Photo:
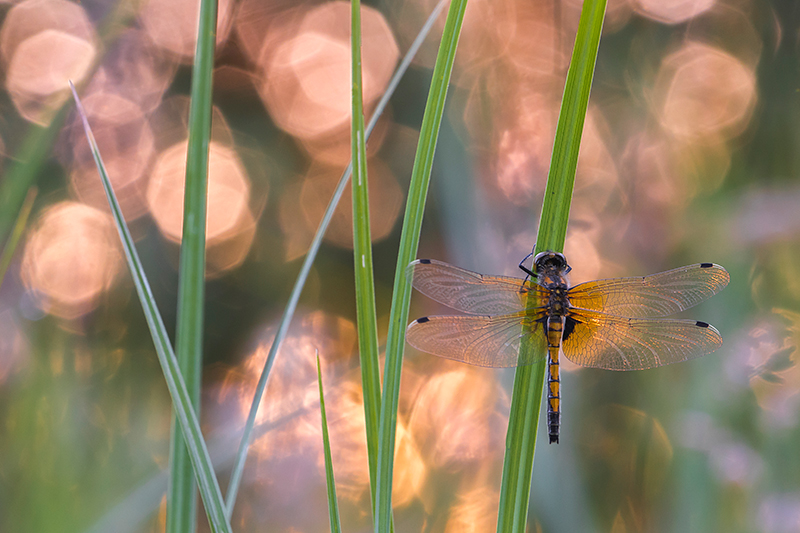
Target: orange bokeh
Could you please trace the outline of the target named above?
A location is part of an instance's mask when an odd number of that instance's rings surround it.
[[[14,6],[5,17],[0,35],[0,55],[6,68],[5,85],[18,112],[27,120],[46,126],[69,96],[68,80],[78,84],[90,73],[98,51],[94,27],[81,6],[65,0],[27,0]]]
[[[328,364],[342,359],[349,360],[356,346],[355,326],[350,320],[316,311],[296,319],[277,355],[257,419],[259,423],[277,419],[312,404],[319,399],[315,396],[316,374],[315,352],[319,350],[325,381],[333,376],[328,370]],[[221,386],[221,398],[231,395],[236,396],[238,414],[243,420],[249,411],[255,387],[275,335],[275,326],[267,329],[251,354],[236,368],[227,373]]]
[[[149,0],[141,11],[140,16],[143,28],[152,42],[157,46],[172,54],[180,61],[191,62],[194,55],[198,28],[199,2],[191,0],[171,0],[166,2],[161,0]],[[219,0],[216,33],[216,44],[218,48],[227,39],[230,29],[232,20],[233,2],[229,0]]]
[[[52,206],[41,215],[25,246],[21,275],[26,288],[39,296],[39,304],[47,313],[66,318],[75,318],[93,309],[97,304],[98,297],[111,286],[122,266],[122,257],[119,250],[119,239],[110,215],[92,207],[74,202],[62,202]]]
[[[445,533],[488,533],[496,530],[497,514],[499,503],[499,493],[490,487],[480,486],[459,493],[454,504],[451,509],[449,519],[445,528]]]
[[[491,372],[466,365],[458,365],[457,369],[428,376],[422,385],[413,401],[409,418],[409,427],[418,441],[422,443],[426,455],[434,467],[458,470],[465,464],[480,464],[502,455],[507,417],[500,413],[507,410],[507,398]]]
[[[210,244],[228,235],[244,221],[248,220],[250,193],[250,185],[244,168],[235,150],[213,141],[209,146],[208,191],[206,238]],[[188,140],[173,145],[162,152],[155,162],[147,189],[147,200],[150,211],[163,235],[174,242],[180,241],[182,233],[186,159]]]
[[[276,357],[257,417],[257,424],[276,424],[273,428],[256,438],[249,453],[258,463],[247,475],[256,483],[263,483],[274,489],[286,490],[274,477],[274,468],[285,468],[278,465],[316,465],[314,472],[324,471],[316,363],[316,353],[320,355],[333,460],[336,471],[337,492],[341,498],[358,503],[369,496],[369,473],[366,446],[365,420],[360,372],[351,369],[356,349],[356,332],[354,323],[343,318],[315,311],[300,319],[299,323],[291,328]],[[219,398],[221,405],[233,399],[233,416],[225,415],[226,425],[232,419],[242,424],[249,411],[255,388],[274,336],[275,328],[270,328],[264,335],[253,353],[237,367],[227,372],[220,387]],[[398,506],[408,502],[419,494],[427,469],[413,438],[400,420],[398,421],[393,501]],[[309,486],[297,486],[298,496],[307,494]],[[313,477],[308,483],[325,483],[323,478]]]
[[[348,127],[350,119],[350,52],[349,35],[350,7],[348,3],[338,1],[319,5],[305,13],[300,22],[294,17],[278,18],[285,26],[272,28],[280,40],[274,38],[264,45],[257,64],[264,73],[260,92],[268,111],[279,127],[302,140],[314,139]],[[362,60],[363,96],[365,107],[369,108],[384,91],[399,56],[399,50],[386,20],[376,9],[362,6]]]
[[[717,143],[719,138],[726,139],[740,134],[748,124],[757,100],[756,83],[754,69],[717,47],[697,42],[685,43],[682,48],[665,59],[659,72],[656,91],[660,102],[659,114],[662,126],[674,136],[684,141]]]
[[[515,102],[503,106],[502,115],[495,126],[496,138],[495,161],[490,165],[488,174],[495,177],[497,187],[507,200],[518,205],[530,205],[533,199],[540,197],[544,190],[552,143],[552,133],[555,129],[555,101],[542,95],[533,92],[520,95]]]
[[[717,0],[633,0],[633,5],[636,12],[642,16],[667,24],[677,24],[688,20],[704,13],[713,7]]]
[[[286,189],[281,200],[280,213],[281,226],[286,237],[286,258],[291,260],[304,254],[308,247],[328,205],[341,176],[341,169],[317,165],[311,169],[306,177]],[[373,242],[378,242],[389,236],[400,214],[403,199],[402,190],[387,165],[377,158],[369,160],[369,188],[371,235]],[[351,185],[348,183],[325,236],[325,241],[339,247],[352,249],[353,243]]]

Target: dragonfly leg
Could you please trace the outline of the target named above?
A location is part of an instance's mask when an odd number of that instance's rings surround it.
[[[529,277],[536,278],[536,274],[531,270],[527,268],[524,264],[528,259],[534,255],[534,251],[525,256],[518,266],[526,275],[525,279],[523,281],[523,286],[527,281]],[[535,251],[535,246],[534,249]]]

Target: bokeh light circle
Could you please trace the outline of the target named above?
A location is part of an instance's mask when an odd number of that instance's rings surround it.
[[[244,212],[249,210],[250,186],[245,170],[236,152],[231,148],[212,141],[209,147],[208,192],[206,238],[209,243],[230,233],[241,221],[248,219]],[[182,233],[186,159],[188,141],[183,141],[168,148],[159,155],[153,169],[147,191],[147,200],[150,211],[163,235],[174,242],[180,241]]]
[[[43,297],[40,302],[43,310],[57,316],[73,319],[93,309],[100,294],[110,288],[122,265],[122,257],[119,250],[119,239],[110,215],[92,207],[76,202],[61,202],[49,208],[41,217],[26,243],[21,271],[21,277],[27,289]]]

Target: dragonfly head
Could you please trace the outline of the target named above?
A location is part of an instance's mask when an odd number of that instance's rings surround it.
[[[571,270],[564,255],[560,253],[551,251],[546,251],[540,253],[535,256],[533,264],[536,275],[543,273],[557,271],[555,272],[565,273]]]

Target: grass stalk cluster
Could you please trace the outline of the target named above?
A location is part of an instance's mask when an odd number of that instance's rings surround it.
[[[198,422],[200,372],[202,356],[207,176],[211,113],[211,70],[213,65],[216,0],[203,0],[193,80],[183,238],[181,258],[176,359],[140,262],[76,93],[75,97],[124,248],[173,403],[176,428],[171,459],[172,475],[168,531],[190,531],[194,529],[194,480],[198,484],[212,531],[230,532],[229,518],[236,498],[254,420],[277,349],[285,335],[306,278],[330,218],[350,175],[346,170],[306,258],[261,375],[224,502]],[[382,390],[378,362],[378,342],[370,232],[366,141],[379,114],[422,41],[419,37],[405,58],[369,126],[365,126],[362,95],[360,1],[352,1],[352,150],[354,249],[359,348],[361,364],[375,533],[391,531],[393,466],[400,383],[411,287],[403,272],[416,256],[433,160],[467,0],[452,0],[447,16],[420,131],[399,246],[389,324]],[[561,107],[535,251],[563,249],[582,130],[586,114],[606,2],[587,0],[584,4]],[[537,428],[545,369],[543,364],[519,368],[515,378],[498,517],[498,531],[524,531],[526,523]],[[331,528],[340,531],[320,366],[317,358],[321,414]],[[420,35],[426,34],[444,2],[439,4]]]

